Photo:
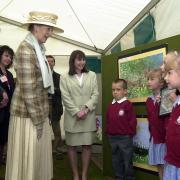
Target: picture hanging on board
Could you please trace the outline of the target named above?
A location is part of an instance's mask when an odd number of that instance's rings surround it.
[[[147,97],[151,94],[151,92],[147,87],[147,73],[151,70],[160,67],[162,64],[167,51],[167,45],[161,45],[163,46],[153,47],[153,48],[142,51],[134,52],[136,53],[125,55],[127,56],[122,56],[118,58],[118,70],[119,78],[121,78],[125,79],[128,83],[128,98],[133,102],[145,102]]]

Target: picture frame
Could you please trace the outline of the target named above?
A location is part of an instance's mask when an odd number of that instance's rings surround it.
[[[166,44],[159,46],[148,49],[146,49],[142,51],[138,51],[132,54],[126,54],[128,55],[118,57],[118,74],[119,78],[122,78],[126,80],[128,84],[128,97],[131,101],[132,102],[145,102],[147,98],[151,93],[151,92],[147,87],[147,73],[151,70],[159,67],[163,64],[163,60],[167,52],[167,44]]]
[[[170,114],[172,110],[173,106],[173,102],[170,98],[170,93],[176,93],[176,90],[174,89],[169,89],[166,87],[162,89],[161,90],[161,97],[160,106],[160,110],[159,114],[160,116]]]
[[[157,172],[157,167],[148,164],[148,152],[150,140],[149,124],[147,118],[137,118],[137,121],[136,134],[133,138],[133,145],[134,149],[133,158],[133,166],[144,169],[152,171]]]

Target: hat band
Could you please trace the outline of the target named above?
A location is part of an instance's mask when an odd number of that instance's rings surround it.
[[[46,22],[52,23],[56,25],[56,19],[52,18],[48,16],[40,16],[36,17],[34,16],[29,18],[31,19],[29,20],[33,21]]]

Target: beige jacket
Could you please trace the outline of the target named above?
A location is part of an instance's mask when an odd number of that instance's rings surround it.
[[[71,76],[67,74],[61,77],[61,87],[60,85],[62,95],[62,99],[65,107],[64,122],[65,131],[74,133],[75,132],[85,132],[94,131],[96,130],[95,111],[96,106],[98,101],[98,94],[99,96],[97,82],[95,73],[91,71],[87,72],[89,73],[84,73],[83,77],[82,86],[80,86],[79,82],[75,76]],[[90,111],[87,116],[86,119],[77,121],[76,114],[83,106],[87,106],[88,107]]]

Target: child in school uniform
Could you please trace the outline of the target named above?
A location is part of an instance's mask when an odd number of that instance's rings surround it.
[[[135,112],[134,112],[132,104],[126,97],[127,91],[127,82],[123,79],[118,79],[112,82],[112,89],[113,101],[109,104],[106,115],[106,133],[108,137],[109,142],[111,146],[112,152],[112,164],[115,172],[116,178],[118,180],[125,179],[132,180],[134,179],[132,162],[133,150],[133,136],[135,135],[136,131],[136,126],[137,124]]]
[[[173,110],[172,110],[166,133],[166,138],[167,154],[166,152],[165,158],[166,164],[165,164],[163,180],[179,180],[180,178],[180,96],[178,95],[173,105]],[[165,66],[165,79],[167,83],[169,89],[175,89],[180,90],[180,56],[176,51],[176,56],[170,56],[174,58],[169,57],[166,61]]]
[[[149,157],[149,164],[152,165],[156,165],[158,169],[159,175],[160,180],[164,179],[163,178],[163,166],[165,163],[164,158],[166,150],[165,140],[166,130],[166,125],[167,117],[160,117],[159,115],[160,105],[159,100],[161,88],[163,87],[165,83],[163,77],[163,72],[160,68],[158,69],[154,69],[149,72],[147,76],[148,80],[148,88],[152,91],[152,95],[147,98],[146,103],[147,112],[149,125],[150,135]]]

